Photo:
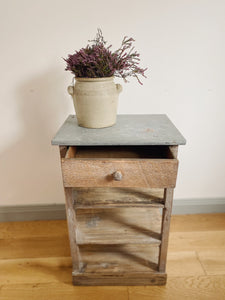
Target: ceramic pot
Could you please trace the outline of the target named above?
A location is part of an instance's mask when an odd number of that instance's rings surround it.
[[[76,81],[74,86],[68,86],[68,92],[73,98],[74,105],[79,127],[80,126],[90,128],[99,128],[108,127],[114,125],[116,121],[118,102],[118,98],[119,94],[122,90],[122,85],[114,83],[114,77],[105,77],[101,78],[75,78]]]

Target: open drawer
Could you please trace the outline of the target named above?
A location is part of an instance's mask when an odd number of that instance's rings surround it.
[[[62,157],[61,162],[64,185],[64,187],[138,187],[161,188],[175,187],[178,167],[178,160],[174,158],[169,146],[97,146],[84,146],[76,147],[72,146],[67,149],[65,156]]]

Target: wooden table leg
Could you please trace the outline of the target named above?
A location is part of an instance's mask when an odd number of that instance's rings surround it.
[[[69,236],[71,252],[72,259],[73,265],[73,272],[81,272],[82,268],[83,268],[83,264],[81,260],[81,256],[80,254],[79,247],[76,242],[76,233],[77,227],[76,212],[73,206],[72,192],[72,188],[64,188],[65,192],[66,207],[67,219]]]
[[[159,260],[159,271],[161,272],[165,272],[166,266],[167,253],[168,245],[169,234],[170,224],[171,214],[172,210],[173,194],[173,188],[166,188],[164,191],[164,196],[165,206],[163,210],[162,221],[161,243],[160,247]]]

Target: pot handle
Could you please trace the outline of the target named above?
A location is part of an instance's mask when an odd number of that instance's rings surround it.
[[[116,86],[118,93],[122,92],[122,88],[123,90],[122,86],[123,85],[117,84],[116,85]]]
[[[70,95],[73,96],[74,90],[74,86],[68,86],[67,90]]]

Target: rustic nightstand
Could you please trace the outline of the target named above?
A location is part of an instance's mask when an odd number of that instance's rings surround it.
[[[111,127],[100,129],[87,129],[77,125],[76,117],[70,115],[51,142],[54,145],[58,145],[60,149],[62,173],[65,192],[67,217],[73,268],[72,274],[74,285],[162,285],[166,283],[166,261],[171,211],[172,209],[173,192],[176,182],[178,167],[177,152],[178,146],[186,143],[183,137],[166,115],[118,115],[117,124]]]

